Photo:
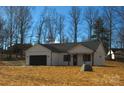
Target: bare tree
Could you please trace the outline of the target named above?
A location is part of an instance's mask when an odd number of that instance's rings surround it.
[[[119,41],[118,41],[120,48],[124,48],[124,26],[123,25],[119,28],[120,30],[118,33]]]
[[[124,48],[124,24],[123,26],[124,22],[124,7],[122,6],[118,6],[120,7],[116,7],[113,9],[115,13],[116,13],[118,17],[117,16],[118,20],[117,22],[119,23],[119,27],[118,28],[119,30],[117,34],[119,35],[116,35],[120,38],[119,39],[117,42],[118,46],[120,46],[120,48]]]
[[[15,11],[16,11],[16,7],[9,6],[11,7],[5,7],[5,11],[7,16],[7,29],[8,33],[7,33],[9,37],[9,46],[13,46],[12,45],[14,41],[15,27],[16,22],[15,24],[16,21],[15,16],[16,16]]]
[[[47,38],[48,30],[46,24],[45,25],[43,28],[44,29],[42,35],[43,33],[43,42],[46,43],[47,43]]]
[[[3,49],[5,36],[6,35],[4,31],[4,25],[5,23],[1,16],[0,17],[0,48]]]
[[[15,41],[21,44],[22,46],[25,42],[25,39],[27,35],[28,31],[30,31],[31,23],[31,18],[32,20],[31,14],[30,7],[22,6],[18,6],[16,9],[16,36],[15,34],[16,38],[17,39],[20,41]],[[20,54],[22,58],[23,56],[23,48],[20,53],[22,54]]]
[[[7,45],[7,47],[11,47],[14,43],[14,37],[16,32],[15,27],[16,29],[16,12],[15,14],[16,10],[16,7],[10,6],[6,7],[4,7],[4,9],[6,16],[6,26],[5,30],[7,33],[6,34],[7,38],[6,36],[7,39],[4,39],[6,43],[4,44]],[[13,51],[9,51],[9,58],[11,58],[12,52]]]
[[[42,19],[40,19],[44,21],[44,23],[42,31],[42,35],[43,43],[47,43],[47,36],[49,28],[48,30],[47,26],[48,28],[47,19],[49,17],[47,17],[49,14],[49,8],[48,7],[44,7],[43,13],[41,13]]]
[[[30,30],[29,29],[31,25],[31,21],[32,17],[31,16],[30,7],[20,6],[21,7],[17,7],[17,16],[15,17],[17,17],[16,21],[18,32],[19,30],[20,42],[22,44],[24,44],[24,41],[26,36],[26,32]]]
[[[55,42],[57,34],[58,28],[57,29],[57,24],[58,14],[55,9],[48,9],[45,19],[45,28],[43,29],[46,29],[47,33],[47,41],[48,43],[53,42]]]
[[[81,8],[77,7],[78,6],[74,6],[70,8],[72,9],[71,10],[69,14],[70,14],[71,21],[71,25],[74,37],[74,43],[77,43],[77,35],[79,30],[79,26],[81,19]]]
[[[124,6],[120,6],[116,7],[113,7],[113,11],[116,12],[119,17],[123,20],[124,20]]]
[[[114,20],[116,19],[114,18],[114,11],[113,11],[113,7],[104,7],[104,18],[106,23],[106,26],[108,28],[108,31],[109,31],[109,50],[111,50],[111,47],[112,47],[112,33],[113,33],[114,27],[115,27]],[[110,58],[111,58],[111,55],[110,55]],[[111,53],[110,53],[111,54]]]
[[[98,18],[99,14],[99,12],[96,8],[92,7],[87,7],[84,12],[83,15],[84,13],[84,19],[87,23],[88,24],[89,36],[88,35],[89,39],[91,39],[93,31],[93,25],[97,18]]]
[[[40,20],[37,30],[37,40],[38,44],[42,43],[42,36],[44,23],[44,18],[42,18],[44,17],[40,18]]]
[[[58,21],[58,27],[57,25],[58,29],[59,35],[60,44],[63,43],[64,39],[64,25],[65,27],[64,22],[64,16],[60,15],[59,14]]]
[[[44,42],[45,44],[46,40],[45,42],[46,38],[46,34],[47,30],[46,31],[45,26],[48,26],[44,24],[46,24],[47,17],[45,16],[47,16],[48,8],[46,6],[42,12],[41,11],[40,18],[38,20],[37,25],[36,23],[37,27],[36,30],[37,28],[37,34],[36,32],[37,38],[37,43],[39,43],[39,44]]]

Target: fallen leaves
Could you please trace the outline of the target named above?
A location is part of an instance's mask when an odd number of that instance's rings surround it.
[[[58,85],[62,86],[67,85],[74,86],[91,85],[124,85],[124,63],[114,62],[107,62],[107,66],[104,67],[100,67],[94,66],[93,69],[95,71],[91,72],[86,72],[80,71],[80,66],[0,66],[0,85],[14,85],[33,86],[33,85],[37,86],[41,85],[43,86],[48,85],[53,86],[51,85],[57,86],[55,85],[60,86]]]

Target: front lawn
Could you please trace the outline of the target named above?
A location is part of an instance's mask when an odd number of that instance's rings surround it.
[[[116,62],[106,62],[107,64],[106,66],[100,67],[94,66],[93,69],[95,71],[91,72],[81,72],[79,66],[43,66],[0,66],[0,85],[36,85],[62,85],[60,86],[67,85],[103,85],[124,85],[124,63]]]

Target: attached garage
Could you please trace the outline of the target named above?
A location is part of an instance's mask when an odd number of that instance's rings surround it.
[[[47,65],[47,56],[45,55],[32,55],[31,54],[30,59],[29,63],[30,61],[30,65]]]
[[[47,66],[52,64],[51,61],[51,50],[50,50],[47,48],[38,44],[39,45],[36,45],[30,48],[26,51],[26,65],[31,65],[36,66],[40,65],[38,66]]]

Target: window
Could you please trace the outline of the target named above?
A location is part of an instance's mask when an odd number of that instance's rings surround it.
[[[91,61],[91,57],[90,54],[84,54],[83,56],[83,60],[86,61]]]
[[[70,61],[70,55],[64,55],[64,61]]]

